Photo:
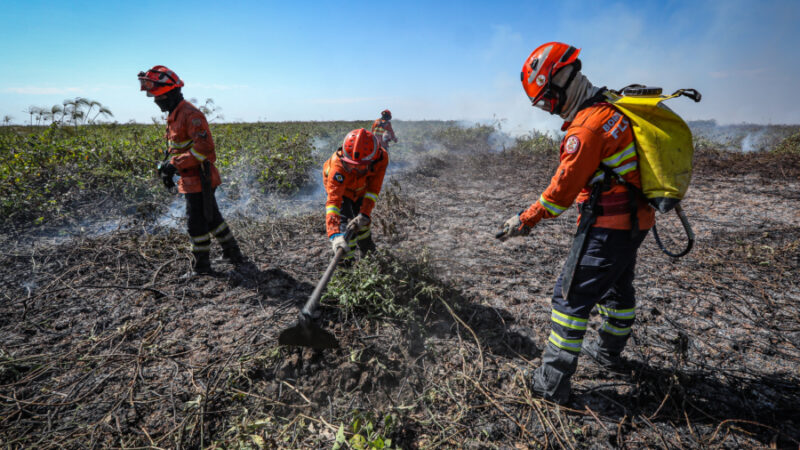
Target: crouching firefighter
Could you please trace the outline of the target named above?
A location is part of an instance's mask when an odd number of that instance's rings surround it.
[[[210,261],[210,249],[212,237],[220,243],[225,258],[235,265],[242,265],[245,261],[231,230],[221,215],[214,195],[216,187],[221,184],[220,174],[214,164],[216,159],[214,143],[204,114],[190,103],[183,99],[181,88],[184,84],[175,73],[166,67],[158,65],[147,71],[139,73],[140,90],[146,91],[148,97],[153,97],[160,110],[168,113],[166,138],[168,142],[167,160],[158,166],[159,173],[167,188],[174,186],[172,179],[175,174],[179,175],[178,188],[179,193],[185,194],[188,229],[193,256],[192,275],[212,273]]]
[[[362,256],[376,248],[371,235],[371,213],[377,202],[388,163],[388,153],[382,147],[377,137],[362,127],[347,134],[341,147],[323,164],[323,180],[327,195],[326,208],[326,228],[334,253],[339,248],[345,248],[345,261],[351,260],[357,245]],[[356,230],[355,236],[349,243],[344,239],[348,230]]]
[[[562,43],[550,42],[539,47],[527,58],[521,73],[522,84],[533,105],[565,120],[562,130],[567,132],[560,146],[560,163],[548,186],[534,204],[506,221],[498,238],[503,239],[527,234],[540,220],[558,217],[577,199],[579,214],[578,228],[564,267],[557,279],[552,298],[551,329],[541,363],[528,381],[532,393],[562,405],[568,401],[570,393],[570,378],[576,370],[579,356],[582,350],[599,364],[612,370],[622,368],[621,354],[630,335],[635,316],[634,272],[638,249],[655,219],[654,209],[645,201],[626,188],[626,182],[641,189],[640,173],[630,121],[607,101],[608,90],[593,86],[580,70],[579,49]],[[597,340],[583,345],[590,312],[596,304],[602,319]]]

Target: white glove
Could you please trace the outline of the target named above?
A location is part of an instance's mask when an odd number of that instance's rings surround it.
[[[331,240],[332,245],[332,249],[334,253],[340,248],[344,249],[345,252],[349,251],[349,246],[343,234],[340,233],[333,236]]]
[[[502,234],[498,234],[497,238],[503,241],[511,237],[520,236],[524,236],[529,234],[532,229],[528,226],[523,224],[520,219],[520,215],[518,214],[513,216],[504,222]]]
[[[369,217],[362,213],[359,213],[356,217],[350,220],[347,225],[347,231],[360,231],[366,228],[370,224],[371,220]]]

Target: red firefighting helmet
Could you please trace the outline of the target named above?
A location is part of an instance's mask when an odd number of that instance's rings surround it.
[[[156,97],[164,94],[176,88],[184,86],[183,81],[171,70],[164,66],[157,65],[146,72],[141,72],[137,75],[140,82],[140,90],[146,91],[148,97]]]
[[[552,84],[552,78],[559,70],[572,64],[578,64],[577,68],[573,70],[567,85],[571,82],[572,76],[580,69],[578,57],[580,50],[567,44],[556,42],[550,42],[540,46],[532,52],[525,62],[521,72],[521,81],[524,89],[534,106],[541,102],[546,102],[542,106],[555,114],[560,107],[558,95],[558,88],[566,88],[567,86],[558,87]]]
[[[363,128],[352,131],[348,133],[343,142],[342,149],[343,154],[342,159],[349,164],[360,165],[366,165],[370,163],[377,157],[380,146],[376,137],[370,132]]]
[[[381,112],[381,115],[382,119],[386,120],[390,120],[392,119],[392,115],[390,110],[386,109]]]

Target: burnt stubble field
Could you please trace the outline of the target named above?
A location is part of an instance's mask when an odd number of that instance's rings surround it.
[[[634,363],[626,374],[610,373],[581,357],[570,403],[563,408],[530,396],[525,384],[525,371],[536,367],[549,332],[550,292],[568,251],[576,217],[574,209],[558,219],[541,223],[529,236],[501,243],[492,238],[504,219],[535,201],[554,173],[556,152],[490,152],[479,146],[423,155],[413,170],[387,178],[375,216],[374,234],[381,252],[349,270],[363,270],[374,283],[362,289],[394,293],[395,312],[339,305],[334,294],[326,298],[320,325],[337,335],[341,348],[323,351],[278,346],[277,335],[292,323],[331,257],[321,205],[315,212],[283,217],[236,218],[230,221],[253,267],[243,271],[217,260],[218,275],[182,281],[191,261],[181,229],[133,227],[56,242],[31,240],[13,232],[3,236],[0,257],[0,442],[11,448],[260,448],[611,448],[797,448],[800,443],[800,212],[800,156],[795,153],[740,153],[698,148],[693,182],[684,205],[698,238],[692,253],[677,260],[662,254],[650,235],[642,246],[637,267],[637,322],[625,356]],[[679,223],[672,214],[657,218],[662,236],[675,248],[682,245]],[[591,337],[600,321],[594,316]]]

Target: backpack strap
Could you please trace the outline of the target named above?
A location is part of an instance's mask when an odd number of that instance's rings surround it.
[[[642,190],[637,187],[623,178],[606,165],[600,162],[600,168],[605,174],[604,180],[607,180],[616,179],[618,183],[624,185],[628,191],[628,201],[631,224],[631,237],[634,239],[639,232],[638,215],[638,198],[640,197],[646,201],[648,201]]]

